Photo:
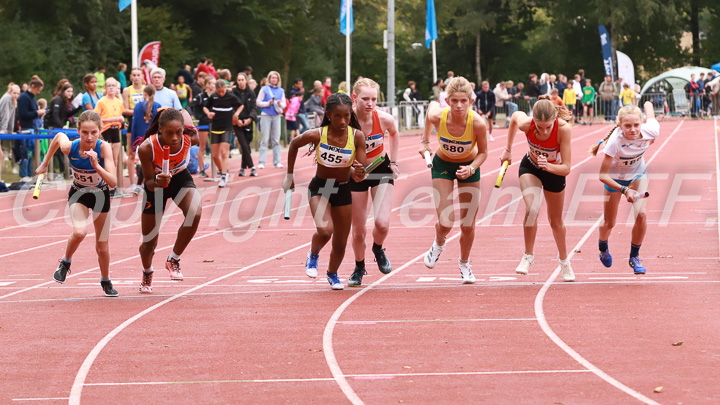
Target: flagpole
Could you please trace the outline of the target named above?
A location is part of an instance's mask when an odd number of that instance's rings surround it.
[[[138,62],[138,44],[137,9],[137,0],[131,0],[131,37],[132,67],[139,67]]]
[[[350,74],[351,66],[351,30],[350,32],[351,12],[352,0],[345,0],[346,8],[346,84],[348,91],[352,88],[351,79],[351,72]]]
[[[432,40],[432,52],[433,72],[433,85],[437,82],[438,78],[437,74],[437,70],[436,49],[436,40]]]

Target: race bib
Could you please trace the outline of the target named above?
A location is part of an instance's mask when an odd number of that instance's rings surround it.
[[[380,134],[372,135],[365,137],[366,149],[366,153],[369,154],[374,150],[381,148],[383,147],[384,136],[381,132]]]
[[[541,156],[545,156],[548,162],[555,162],[557,159],[557,149],[544,148],[535,144],[528,142],[530,153],[534,155],[537,158]]]
[[[85,187],[96,187],[100,186],[103,182],[102,177],[94,170],[88,170],[72,168],[73,179],[75,184]]]
[[[467,155],[469,150],[472,145],[472,141],[462,141],[450,139],[444,137],[440,137],[439,142],[443,150],[448,156],[455,157],[463,157]]]

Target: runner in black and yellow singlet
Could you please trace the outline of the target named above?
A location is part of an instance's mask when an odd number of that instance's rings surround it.
[[[455,179],[458,183],[458,193],[460,205],[460,226],[461,230],[459,267],[463,283],[474,283],[475,279],[469,263],[469,257],[474,238],[475,222],[480,196],[480,167],[487,157],[486,121],[471,109],[472,97],[472,87],[465,78],[455,77],[447,87],[449,107],[442,109],[439,104],[432,102],[429,106],[419,152],[422,157],[426,151],[432,154],[429,139],[433,126],[437,129],[439,146],[433,160],[432,179],[438,220],[435,226],[435,240],[424,259],[425,265],[429,268],[434,268],[444,248],[446,237],[451,230],[455,221],[452,197]]]
[[[327,280],[335,291],[345,288],[338,278],[337,272],[344,256],[351,225],[352,197],[349,181],[351,177],[357,181],[361,181],[365,174],[364,168],[366,162],[365,139],[355,114],[352,110],[352,102],[348,94],[336,93],[327,98],[323,121],[320,128],[306,131],[291,142],[288,153],[287,174],[282,187],[286,191],[294,188],[293,173],[298,149],[312,143],[317,165],[316,173],[308,186],[309,204],[317,229],[312,238],[311,248],[307,256],[305,272],[311,278],[317,277],[319,253],[332,237],[332,246],[327,274]]]

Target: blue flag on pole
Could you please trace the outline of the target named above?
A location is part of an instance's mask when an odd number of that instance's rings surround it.
[[[131,5],[132,0],[119,0],[119,11],[122,11],[127,7]]]
[[[601,43],[603,58],[603,62],[606,76],[608,75],[612,77],[613,81],[615,80],[614,75],[613,52],[612,54],[611,40],[607,31],[603,24],[598,26]]]
[[[341,7],[339,21],[340,19],[340,30],[343,35],[347,35],[346,30],[347,25],[346,18],[347,9],[348,5],[347,2],[350,2],[349,6],[350,8],[349,13],[350,35],[354,30],[354,26],[352,4],[352,0],[341,0]]]
[[[426,28],[425,33],[425,40],[426,46],[429,50],[432,41],[438,39],[436,18],[435,11],[434,0],[428,0],[427,3]]]

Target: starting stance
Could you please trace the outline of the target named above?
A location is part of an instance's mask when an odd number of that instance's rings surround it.
[[[138,152],[144,178],[145,201],[141,221],[143,240],[139,250],[143,267],[143,275],[140,289],[140,293],[151,293],[153,273],[152,261],[157,243],[163,214],[169,197],[183,212],[185,219],[179,230],[173,249],[165,264],[172,280],[184,280],[179,263],[180,257],[197,231],[201,216],[201,197],[187,168],[190,146],[199,144],[197,132],[188,113],[184,111],[168,108],[158,111],[140,144]],[[163,146],[169,146],[169,173],[163,173]]]
[[[655,119],[653,104],[648,101],[644,106],[647,121],[643,125],[641,109],[632,105],[621,108],[618,112],[617,124],[603,140],[592,148],[590,152],[596,155],[601,143],[605,143],[604,156],[600,170],[600,180],[604,185],[604,220],[599,229],[599,240],[600,260],[606,268],[612,266],[612,257],[609,251],[608,240],[616,221],[618,207],[622,194],[633,206],[635,221],[632,232],[629,264],[635,274],[646,274],[646,269],[640,264],[639,251],[647,229],[647,200],[643,198],[648,187],[647,171],[643,155],[659,135],[659,122]]]
[[[361,286],[363,277],[366,273],[365,265],[368,201],[371,195],[374,217],[373,240],[372,251],[379,269],[385,275],[393,270],[382,246],[388,234],[392,209],[394,181],[400,175],[397,164],[398,148],[398,134],[394,119],[390,114],[376,109],[379,85],[371,79],[361,78],[354,85],[352,95],[354,105],[353,109],[358,119],[362,131],[365,135],[366,155],[368,164],[381,156],[385,157],[384,161],[361,182],[350,180],[350,185],[352,192],[352,244],[355,255],[355,269],[348,282],[348,286]],[[385,132],[389,141],[386,147]]]
[[[106,296],[115,297],[119,295],[113,287],[109,274],[109,239],[110,223],[108,217],[110,206],[110,197],[109,188],[116,186],[116,170],[110,144],[98,139],[103,124],[98,113],[90,109],[81,114],[77,123],[77,128],[80,138],[71,142],[64,133],[58,133],[53,139],[43,161],[36,170],[37,174],[47,173],[48,163],[58,149],[69,157],[73,180],[68,196],[68,202],[73,229],[66,246],[65,253],[52,277],[59,283],[64,283],[72,262],[72,257],[87,234],[87,220],[89,216],[89,210],[93,209],[93,223],[95,230],[96,248],[101,276],[101,285]]]

